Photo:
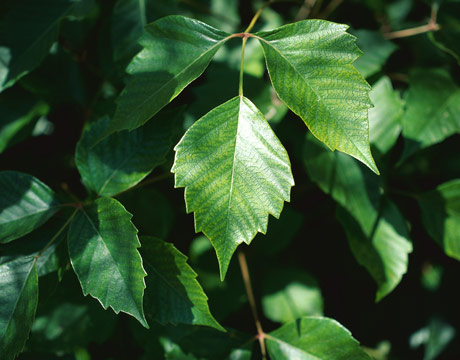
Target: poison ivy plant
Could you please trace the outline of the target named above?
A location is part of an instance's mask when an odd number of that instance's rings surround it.
[[[459,0],[424,2],[420,0],[368,1],[307,1],[179,0],[16,0],[0,1],[0,360],[121,358],[126,359],[274,360],[297,359],[348,360],[420,359],[423,343],[426,359],[459,359],[458,285],[460,252],[460,158],[458,150],[460,127],[458,50]]]

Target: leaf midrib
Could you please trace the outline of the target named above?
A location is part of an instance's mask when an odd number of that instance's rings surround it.
[[[137,310],[137,305],[132,293],[130,289],[126,284],[127,284],[126,280],[120,270],[117,263],[113,257],[111,252],[104,239],[91,219],[84,209],[82,209],[83,214],[87,217],[88,221],[91,225],[99,238],[101,239],[103,244],[111,258],[113,263],[116,265],[115,267],[120,276],[124,281],[125,287],[128,291],[131,296],[131,300],[133,301],[136,308]],[[113,307],[114,306],[110,305],[109,306],[113,308]]]
[[[0,225],[7,224],[22,220],[29,217],[38,215],[39,214],[43,212],[44,212],[56,209],[61,207],[61,205],[53,205],[55,206],[51,206],[45,209],[42,209],[33,213],[30,213],[26,215],[19,217],[16,218],[10,221],[0,221]]]
[[[150,102],[152,98],[162,91],[166,87],[170,85],[170,83],[174,81],[182,75],[182,74],[189,69],[206,55],[217,47],[220,46],[229,39],[231,38],[231,34],[225,38],[219,41],[207,50],[199,55],[196,59],[169,80],[159,88],[144,99],[140,104],[135,107],[139,108],[143,107]],[[142,125],[146,122],[162,108],[160,108],[152,115],[151,115],[146,119],[142,120]],[[127,93],[127,87],[126,90],[122,92],[122,95]],[[118,110],[116,114],[119,114]],[[117,119],[120,116],[116,116]],[[119,104],[117,101],[117,106]]]
[[[300,352],[305,354],[314,360],[322,360],[324,359],[319,358],[312,354],[302,349],[291,344],[273,336],[268,334],[265,334],[266,338],[284,345],[288,347],[293,348],[299,351]]]
[[[323,101],[321,101],[321,96],[319,96],[315,90],[310,86],[306,80],[292,63],[273,45],[268,41],[258,36],[253,35],[253,38],[254,37],[264,42],[272,48],[284,59],[300,78],[304,80],[305,85],[310,89],[321,102],[329,114],[331,115],[331,113],[329,109],[325,106]],[[362,155],[364,159],[368,159],[367,158],[362,152],[356,144],[354,140],[353,140],[347,135],[347,137],[353,145],[358,152]],[[344,134],[347,134],[347,133],[340,122],[336,121],[334,123],[338,125],[342,130]],[[292,109],[291,110],[295,113],[302,118],[303,117],[298,114]],[[329,125],[328,127],[328,132],[329,130]]]

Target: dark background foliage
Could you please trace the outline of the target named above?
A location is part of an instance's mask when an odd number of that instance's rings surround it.
[[[432,341],[448,329],[458,332],[437,359],[459,359],[460,293],[457,288],[460,274],[460,263],[446,255],[425,231],[417,201],[406,194],[416,194],[433,189],[443,182],[460,177],[459,135],[454,135],[440,143],[420,151],[401,163],[404,142],[401,136],[390,152],[378,159],[386,191],[410,224],[410,238],[415,249],[409,258],[408,271],[394,291],[377,304],[375,300],[376,285],[365,269],[358,264],[349,248],[344,230],[335,217],[338,205],[311,180],[305,168],[303,149],[307,128],[294,114],[288,112],[271,124],[290,155],[296,185],[279,221],[270,217],[267,236],[258,235],[250,247],[244,246],[249,264],[255,294],[259,305],[270,287],[271,274],[288,269],[310,273],[319,285],[324,302],[324,314],[339,321],[366,347],[376,349],[376,359],[423,359],[424,347],[411,347],[410,340],[418,330],[431,326]],[[0,96],[35,97],[48,104],[51,109],[42,122],[47,130],[36,136],[29,136],[38,116],[0,156],[0,169],[21,171],[34,175],[68,199],[70,192],[83,199],[87,196],[74,163],[75,147],[86,123],[113,112],[115,97],[123,87],[123,69],[130,57],[115,62],[112,54],[120,39],[112,40],[114,0],[98,0],[88,16],[81,20],[63,19],[55,50],[36,68]],[[65,271],[59,287],[56,274],[47,275],[40,283],[40,300],[36,323],[21,359],[119,359],[154,358],[162,352],[158,339],[168,333],[187,332],[187,327],[141,329],[134,319],[103,310],[95,300],[83,295],[73,272]],[[214,285],[219,269],[212,249],[199,250],[193,225],[193,214],[186,215],[182,189],[174,189],[171,167],[174,154],[170,151],[166,162],[150,174],[151,183],[122,194],[117,197],[134,216],[133,220],[141,235],[154,235],[171,242],[189,257],[209,298],[211,311],[222,325],[250,334],[255,332],[236,258],[232,260],[225,286]],[[398,47],[378,72],[367,79],[372,84],[384,74],[389,75],[395,89],[404,92],[409,86],[408,75],[412,68],[439,66],[447,68],[454,80],[459,84],[460,72],[455,59],[441,50],[423,34],[393,41]],[[328,15],[327,20],[351,25],[352,29],[385,30],[390,5],[398,8],[403,17],[398,24],[400,29],[425,24],[430,14],[430,3],[423,1],[381,1],[351,0],[342,3]],[[213,90],[216,85],[232,96],[237,94],[238,69],[229,59],[214,61],[203,75],[173,101],[170,107],[184,106],[185,124],[189,124],[223,101],[223,95]],[[225,3],[211,0],[169,2],[155,0],[154,12],[148,15],[150,21],[177,11],[208,22],[217,27],[221,24],[240,32],[250,21],[258,4],[242,0],[237,3],[235,14],[213,13],[213,3]],[[299,9],[298,2],[273,4],[272,11],[284,24],[293,21]],[[269,85],[266,72],[260,80],[247,74],[246,93],[261,97],[260,104],[267,100],[260,94],[261,83]],[[201,339],[203,347],[210,347],[218,336],[209,329],[209,337]],[[276,329],[280,325],[263,317],[262,324],[266,332]],[[0,15],[14,6],[14,0],[0,4]],[[178,125],[175,142],[182,136],[183,128]],[[269,16],[261,19],[256,28],[270,21]],[[229,46],[239,48],[239,42]],[[386,348],[391,349],[385,358]]]

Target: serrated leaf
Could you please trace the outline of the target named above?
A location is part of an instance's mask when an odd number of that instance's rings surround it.
[[[350,332],[335,320],[327,318],[317,317],[304,317],[286,324],[267,335],[266,340],[268,352],[272,360],[320,360],[371,360],[370,356],[365,353],[360,347],[358,342],[352,337]]]
[[[104,135],[120,130],[137,128],[146,122],[173,99],[190,83],[202,74],[217,51],[225,42],[230,35],[201,22],[181,16],[168,16],[146,26],[145,31],[139,42],[144,49],[129,63],[127,71],[131,76],[125,88],[120,95],[117,101],[117,109],[114,117]]]
[[[434,190],[421,195],[418,199],[419,206],[421,207],[423,223],[428,233],[444,250],[447,255],[460,261],[460,179],[456,179],[442,184]]]
[[[403,150],[402,160],[406,159],[417,151],[440,142],[446,138],[456,133],[460,133],[460,89],[453,80],[450,73],[441,69],[418,69],[411,72],[410,79],[410,85],[406,102],[406,111],[403,117],[402,125],[403,125],[402,133],[405,139],[404,152]]]
[[[370,87],[360,73],[351,65],[362,53],[356,45],[354,36],[346,33],[347,26],[320,20],[305,20],[269,31],[255,33],[263,48],[271,81],[280,99],[295,113],[300,116],[314,135],[331,149],[344,152],[360,160],[376,173],[379,173],[370,151],[368,129],[368,110],[372,105],[368,94]]]
[[[0,24],[0,74],[0,92],[11,86],[20,78],[38,66],[48,54],[51,46],[58,39],[59,24],[62,19],[69,16],[80,16],[88,11],[92,6],[93,0],[44,0],[38,2],[34,0],[17,1],[15,6],[2,20]]]
[[[148,276],[146,280],[147,289],[145,293],[146,318],[158,321],[162,324],[170,323],[174,325],[180,324],[201,325],[211,326],[221,331],[225,331],[210,313],[206,296],[200,284],[196,279],[197,275],[187,263],[187,257],[180,252],[171,244],[154,237],[142,237],[141,253]]]
[[[56,213],[59,208],[59,205],[55,198],[54,192],[46,185],[31,175],[13,171],[2,171],[0,174],[0,243],[6,243],[21,237],[27,234],[40,226]]]
[[[195,123],[187,132],[175,148],[176,153],[175,162],[171,171],[175,173],[175,187],[185,187],[185,199],[188,213],[195,212],[195,232],[202,231],[212,242],[218,257],[222,280],[225,276],[231,257],[238,245],[245,241],[248,245],[258,232],[266,233],[269,213],[278,218],[282,210],[284,202],[290,200],[290,190],[294,183],[291,171],[289,158],[285,150],[258,109],[246,97],[236,97],[211,111]]]
[[[266,317],[275,322],[286,323],[297,319],[304,316],[322,315],[323,311],[323,301],[320,289],[315,279],[309,274],[301,269],[288,268],[287,269],[276,268],[264,278],[262,304],[263,310]]]
[[[403,112],[403,103],[398,93],[393,90],[391,82],[389,78],[385,76],[374,84],[369,96],[376,107],[369,110],[369,123],[370,127],[369,131],[370,142],[384,155],[396,142],[401,131],[401,120]]]
[[[367,78],[380,71],[383,66],[392,53],[398,48],[393,42],[385,39],[380,31],[374,31],[361,29],[352,32],[357,38],[356,43],[363,52],[363,55],[355,61],[353,65],[363,76]],[[371,101],[375,104],[373,100],[371,96]]]
[[[331,195],[335,201],[348,211],[339,212],[339,219],[344,227],[350,247],[357,261],[366,268],[378,285],[378,290],[376,296],[377,301],[388,294],[396,287],[407,270],[408,264],[408,255],[412,250],[412,246],[408,239],[408,231],[403,217],[393,203],[385,197],[383,193],[382,182],[380,178],[369,172],[355,160],[341,153],[331,153],[312,136],[308,136],[305,148],[304,157],[307,170],[311,178],[325,192]]]
[[[84,295],[89,294],[98,300],[106,310],[109,306],[117,313],[122,311],[135,317],[143,326],[148,327],[143,310],[143,297],[145,286],[144,278],[146,274],[143,268],[141,257],[137,249],[140,245],[137,235],[137,230],[131,222],[132,215],[115,199],[107,198],[100,198],[77,214],[72,221],[68,235],[68,241],[69,253],[72,266],[80,282]]]
[[[345,230],[350,247],[355,257],[360,264],[365,267],[374,279],[378,286],[376,297],[377,302],[394,290],[401,280],[403,275],[407,272],[408,266],[408,255],[413,250],[411,242],[408,241],[409,236],[407,227],[405,223],[405,219],[393,203],[389,201],[385,201],[374,226],[370,234],[364,233],[358,222],[341,207],[337,213],[338,218]]]
[[[122,131],[105,138],[94,145],[99,138],[104,132],[109,122],[109,118],[105,117],[90,125],[85,131],[76,148],[75,161],[84,183],[87,187],[101,196],[112,196],[125,190],[137,184],[157,166],[164,162],[167,154],[172,147],[172,135],[174,119],[178,112],[166,111],[158,115],[155,120],[140,128],[130,131]]]
[[[2,360],[13,360],[19,352],[21,352],[28,337],[36,311],[38,300],[38,279],[35,259],[20,257],[0,265],[0,352]]]

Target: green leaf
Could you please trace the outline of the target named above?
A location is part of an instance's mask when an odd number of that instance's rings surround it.
[[[143,297],[145,286],[144,278],[146,274],[143,268],[141,257],[137,249],[140,245],[137,235],[137,230],[131,222],[131,216],[117,200],[109,198],[100,198],[77,214],[71,223],[68,236],[68,244],[71,264],[81,284],[84,295],[89,294],[98,300],[106,310],[109,305],[116,313],[122,311],[135,317],[143,326],[148,327],[143,310]]]
[[[376,298],[377,302],[388,294],[396,287],[407,270],[408,262],[408,255],[412,250],[412,246],[408,239],[408,231],[403,217],[393,203],[383,195],[382,182],[380,178],[369,172],[355,160],[341,153],[331,153],[312,136],[308,135],[304,155],[306,167],[311,178],[325,192],[331,195],[335,201],[348,211],[339,211],[338,217],[345,229],[349,244],[354,255],[358,262],[365,267],[377,283],[378,287]]]
[[[229,34],[213,28],[201,22],[181,16],[168,16],[146,26],[145,32],[139,41],[143,49],[129,64],[127,71],[131,76],[125,88],[118,98],[116,113],[104,135],[120,130],[137,128],[146,122],[180,93],[185,87],[202,74],[217,51],[228,39]]]
[[[67,225],[64,219],[60,219],[56,217],[46,223],[45,225],[22,238],[21,241],[15,241],[2,246],[1,251],[0,266],[19,257],[28,258],[31,262],[37,255],[41,254],[36,260],[36,264],[37,272],[39,277],[44,276],[52,272],[60,271],[68,263],[68,257],[66,248],[61,246],[67,234],[66,229]]]
[[[37,179],[30,175],[13,171],[1,171],[0,176],[0,243],[6,243],[21,237],[39,227],[58,211],[59,206],[55,198],[54,192],[46,185]]]
[[[264,279],[262,305],[265,316],[272,321],[284,323],[295,320],[303,316],[322,315],[323,311],[323,301],[320,289],[316,281],[311,275],[300,269],[276,269],[270,273],[266,275]]]
[[[346,232],[350,247],[355,257],[360,264],[365,267],[377,283],[378,287],[376,298],[377,302],[394,290],[401,280],[403,275],[407,272],[408,266],[408,255],[413,250],[411,242],[408,240],[409,236],[407,226],[404,218],[394,204],[389,201],[385,201],[371,233],[365,233],[357,221],[342,208],[339,208],[337,216]]]
[[[370,87],[360,73],[351,65],[362,53],[356,45],[354,36],[346,33],[347,26],[320,20],[305,20],[270,31],[256,33],[263,48],[271,80],[280,99],[295,113],[300,116],[314,135],[331,149],[344,152],[360,160],[376,173],[379,173],[371,154],[368,137],[368,110],[372,105],[368,94]]]
[[[272,360],[320,360],[371,360],[370,356],[365,353],[360,347],[358,342],[352,337],[349,331],[333,319],[318,317],[305,317],[288,323],[267,335],[266,341],[269,354]]]
[[[378,82],[374,84],[372,89],[369,95],[375,107],[369,110],[370,140],[372,144],[383,154],[390,150],[396,142],[401,131],[401,120],[403,112],[403,103],[398,93],[393,90],[391,82],[389,78],[384,75]]]
[[[49,110],[49,106],[45,103],[36,98],[32,97],[28,93],[20,91],[9,91],[2,94],[0,98],[0,114],[2,114],[0,121],[0,153],[10,146],[21,140],[32,133],[35,124],[39,117],[47,114]]]
[[[417,151],[440,142],[446,138],[456,133],[460,133],[460,89],[453,80],[450,73],[441,69],[417,69],[410,73],[410,85],[407,97],[406,104],[407,109],[402,121],[403,127],[402,133],[405,139],[404,151],[401,159],[404,160]]]
[[[172,134],[174,119],[178,114],[171,111],[165,111],[160,114],[150,123],[133,131],[123,131],[105,138],[94,145],[99,138],[104,132],[109,122],[109,118],[105,117],[90,125],[85,131],[76,148],[75,161],[84,183],[87,187],[101,196],[112,196],[125,190],[137,184],[157,166],[164,162],[167,154],[172,147]]]
[[[266,233],[269,213],[279,218],[284,202],[290,200],[290,190],[294,183],[287,153],[259,110],[246,97],[236,97],[211,111],[199,120],[188,130],[175,149],[176,153],[175,162],[171,171],[175,173],[175,187],[185,187],[185,199],[188,212],[195,212],[195,226],[196,232],[202,231],[212,242],[218,257],[222,280],[225,276],[231,257],[238,245],[245,241],[248,245],[258,232]]]
[[[412,348],[416,348],[423,344],[425,348],[423,360],[428,360],[441,359],[439,356],[456,336],[456,331],[454,327],[442,320],[437,318],[431,318],[427,326],[417,331],[410,336],[409,343]]]
[[[17,1],[14,7],[4,18],[0,24],[0,70],[0,92],[11,86],[20,78],[38,66],[48,54],[52,44],[58,39],[60,21],[64,18],[71,16],[81,16],[91,9],[93,0],[45,0],[38,2],[34,0]]]
[[[21,352],[28,337],[36,311],[38,300],[38,279],[35,259],[20,257],[0,265],[0,352],[2,360],[13,360],[19,352]]]
[[[380,31],[361,30],[357,30],[352,32],[357,38],[356,42],[359,48],[363,51],[363,55],[354,62],[354,67],[366,78],[371,76],[380,71],[387,60],[390,56],[398,47],[392,42],[385,39]],[[371,101],[375,104],[374,100],[371,95]]]
[[[141,253],[148,276],[146,280],[147,289],[145,293],[145,301],[146,315],[148,319],[156,320],[162,324],[170,323],[174,325],[179,324],[204,325],[213,327],[222,331],[226,331],[214,318],[210,312],[207,301],[207,297],[196,279],[197,275],[187,263],[187,257],[180,252],[171,244],[154,237],[142,237]]]
[[[429,234],[444,250],[447,255],[455,259],[460,260],[460,241],[459,237],[460,231],[460,179],[456,179],[442,184],[434,190],[421,195],[418,199],[419,206],[421,207],[423,224]]]

